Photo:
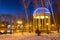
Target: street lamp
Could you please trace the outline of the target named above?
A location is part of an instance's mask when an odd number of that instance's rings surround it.
[[[51,30],[55,30],[56,29],[54,24],[51,25]]]
[[[18,24],[22,24],[24,22],[21,21],[17,21]]]
[[[23,35],[23,29],[24,31],[23,25],[19,26],[21,27],[22,31],[21,31]]]
[[[54,27],[56,25],[53,24],[50,26]]]
[[[19,30],[19,28],[20,28],[23,22],[21,21],[23,20],[18,20],[17,22],[18,26],[17,24]]]
[[[4,30],[0,30],[1,33],[4,33],[6,31]]]
[[[5,26],[3,23],[1,26]]]
[[[9,28],[12,26],[10,25],[6,26]]]

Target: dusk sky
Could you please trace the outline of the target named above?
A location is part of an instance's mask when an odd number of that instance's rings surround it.
[[[0,14],[14,14],[21,13],[23,15],[27,15],[23,13],[26,13],[24,11],[24,7],[21,2],[21,0],[0,0]],[[28,14],[32,14],[35,9],[34,8],[32,2],[31,2],[28,9]]]
[[[20,13],[22,13],[23,12],[22,5],[21,5],[19,0],[0,0],[0,14],[6,13],[5,14],[11,13],[9,14],[15,14],[19,12]]]

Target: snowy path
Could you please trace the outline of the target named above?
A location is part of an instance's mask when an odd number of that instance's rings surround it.
[[[60,40],[60,38],[58,38],[57,34],[56,36],[46,35],[36,36],[38,35],[19,35],[15,34],[17,35],[9,34],[7,35],[0,35],[0,40],[49,40],[53,39]]]

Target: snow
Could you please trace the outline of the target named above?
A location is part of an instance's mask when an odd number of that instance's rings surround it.
[[[36,34],[32,33],[22,33],[24,34],[20,33],[16,33],[18,34],[6,34],[0,35],[0,40],[54,40],[52,39],[56,40],[54,39],[59,40],[60,40],[60,34],[55,34],[57,35],[53,34],[41,34],[41,36],[37,36]]]

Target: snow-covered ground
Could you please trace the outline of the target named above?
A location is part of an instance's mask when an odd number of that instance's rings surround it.
[[[60,40],[60,34],[41,34],[41,36],[37,36],[36,34],[32,33],[26,33],[24,34],[19,33],[15,34],[6,34],[0,35],[0,40],[56,40],[54,39],[59,40]]]

